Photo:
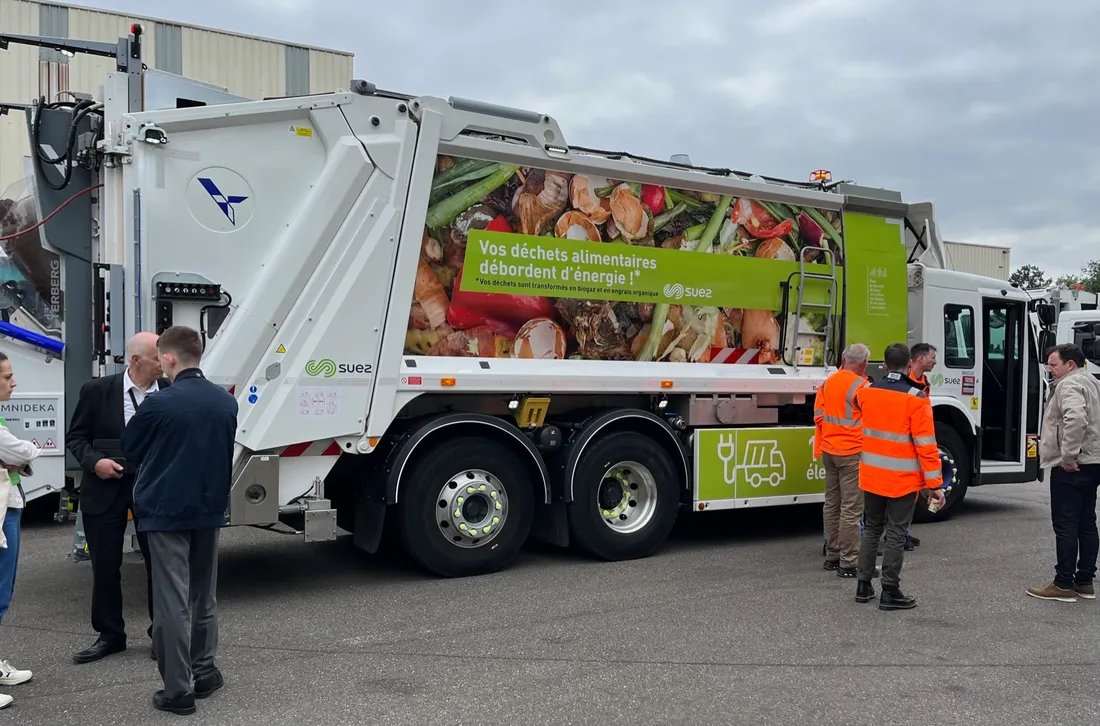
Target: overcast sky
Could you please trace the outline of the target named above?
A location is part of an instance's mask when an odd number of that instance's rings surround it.
[[[1084,261],[1100,256],[1100,2],[1093,0],[777,0],[750,3],[745,0],[560,0],[528,4],[534,15],[524,18],[519,0],[312,0],[77,0],[82,4],[160,17],[354,52],[356,75],[389,89],[446,97],[454,94],[554,114],[571,144],[609,148],[664,158],[673,153],[689,153],[692,162],[802,180],[815,168],[828,168],[838,178],[899,190],[908,201],[932,200],[946,240],[1011,245],[1013,267],[1033,262],[1052,274],[1078,271]]]

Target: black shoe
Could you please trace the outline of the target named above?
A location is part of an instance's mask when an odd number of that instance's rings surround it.
[[[912,597],[904,595],[898,587],[884,587],[880,598],[879,609],[884,610],[896,610],[911,609],[916,606],[916,599]]]
[[[875,591],[870,581],[862,580],[857,581],[856,595],[855,598],[857,602],[862,603],[870,602],[875,596]]]
[[[906,538],[915,546],[920,546],[921,542],[919,538],[915,536],[910,535]]]
[[[916,546],[911,537],[906,537],[904,541],[903,547],[904,551],[913,551]]]
[[[857,568],[853,567],[845,567],[841,566],[836,569],[836,573],[838,577],[845,578],[855,578],[857,574]]]
[[[158,690],[154,695],[153,700],[153,704],[156,709],[180,715],[190,715],[196,713],[195,698],[195,694],[191,693],[186,694],[170,699],[165,697],[163,690]]]
[[[125,641],[111,640],[107,640],[101,637],[90,647],[75,654],[73,657],[74,662],[81,664],[94,662],[113,654],[123,652],[126,648]]]
[[[839,566],[839,561],[833,561],[826,559],[824,562],[823,568],[828,571],[838,570]]]
[[[213,674],[195,680],[194,691],[195,698],[204,699],[210,696],[224,685],[224,679],[222,674],[219,670],[215,670]]]

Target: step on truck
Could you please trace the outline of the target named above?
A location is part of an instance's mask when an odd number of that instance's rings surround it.
[[[48,215],[82,193],[84,219],[69,206],[62,213],[91,243],[88,333],[103,364],[116,361],[129,334],[183,323],[202,331],[204,372],[236,397],[240,406],[228,524],[288,529],[313,542],[331,540],[343,529],[358,547],[374,553],[386,531],[424,568],[448,577],[490,573],[506,566],[531,537],[611,560],[645,557],[660,549],[679,513],[823,502],[824,468],[813,456],[812,398],[849,342],[869,345],[877,378],[887,344],[924,341],[937,345],[939,365],[930,377],[938,441],[951,491],[938,520],[956,510],[970,486],[1035,479],[1037,426],[1044,390],[1030,296],[1000,280],[940,269],[943,248],[931,203],[907,204],[898,192],[825,179],[800,182],[570,145],[556,119],[544,114],[457,98],[412,97],[353,80],[348,91],[254,101],[223,99],[203,85],[176,78],[175,107],[147,107],[133,33],[120,41],[118,72],[108,75],[98,102],[70,113],[76,132],[35,143],[85,139],[79,174],[41,210]],[[87,377],[70,348],[67,375]],[[40,163],[38,181],[57,170]]]

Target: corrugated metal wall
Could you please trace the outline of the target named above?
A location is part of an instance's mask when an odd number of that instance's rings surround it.
[[[284,91],[285,62],[283,46],[277,43],[252,40],[224,33],[211,32],[184,27],[182,32],[183,46],[183,75],[227,88],[230,93],[256,99],[282,95]]]
[[[1007,280],[1011,274],[1010,253],[1010,248],[944,241],[954,270]]]
[[[148,66],[225,87],[233,94],[253,98],[323,92],[349,88],[354,58],[348,55],[174,23],[29,0],[0,0],[0,27],[6,32],[112,42],[126,35],[132,22],[144,25],[143,56]],[[68,57],[54,51],[13,45],[0,56],[0,101],[28,103],[42,94],[53,101],[59,91],[70,90],[97,95],[107,73],[114,71],[114,60],[83,55]],[[10,184],[23,177],[22,159],[28,152],[24,116],[19,112],[0,117],[0,194]]]
[[[8,102],[29,102],[38,94],[39,76],[39,49],[25,46],[10,45],[8,51],[0,51],[0,100]],[[25,117],[21,112],[14,111],[0,117],[0,196],[9,185],[22,178],[22,161],[27,148]],[[0,0],[0,27],[10,33],[39,35],[39,9],[38,4],[21,0]]]

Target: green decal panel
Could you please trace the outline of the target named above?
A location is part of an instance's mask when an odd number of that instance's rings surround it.
[[[872,361],[881,361],[886,345],[897,342],[905,343],[907,339],[907,271],[902,223],[875,216],[846,212],[843,216],[844,223],[847,284],[847,312],[845,344],[864,343],[870,348]]]
[[[824,492],[824,467],[813,456],[814,427],[771,427],[767,428],[702,429],[695,432],[695,451],[697,467],[696,500],[719,500],[819,494]]]

